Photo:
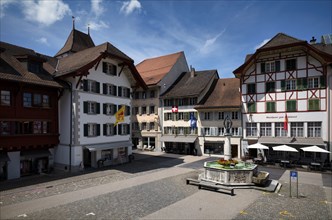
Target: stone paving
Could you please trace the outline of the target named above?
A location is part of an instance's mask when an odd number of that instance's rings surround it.
[[[17,219],[148,219],[332,219],[332,181],[331,174],[304,172],[299,172],[299,198],[289,198],[289,171],[284,169],[259,166],[259,169],[269,171],[272,179],[278,179],[283,185],[279,193],[268,193],[250,189],[235,190],[235,196],[206,190],[198,190],[196,186],[185,184],[185,178],[190,177],[195,177],[200,173],[203,162],[213,158],[176,155],[167,155],[155,152],[135,154],[136,160],[132,163],[105,169],[97,172],[85,172],[71,177],[67,174],[55,180],[53,176],[42,176],[25,180],[28,185],[24,186],[24,181],[10,181],[0,183],[0,219],[12,218]],[[53,180],[49,182],[44,182],[49,178]],[[37,179],[44,180],[38,183]],[[29,184],[34,182],[38,184]]]

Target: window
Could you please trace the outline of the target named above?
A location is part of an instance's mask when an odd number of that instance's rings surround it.
[[[42,106],[45,107],[50,107],[50,105],[49,96],[47,95],[42,95]]]
[[[272,130],[271,123],[260,123],[260,136],[272,136]]]
[[[172,120],[172,113],[165,113],[165,120]]]
[[[297,107],[296,104],[297,106],[297,101],[295,100],[289,100],[287,101],[286,102],[286,110],[287,112],[291,112],[296,111]]]
[[[321,137],[321,122],[308,122],[308,137]]]
[[[284,123],[282,122],[278,122],[276,123],[275,124],[275,136],[278,137],[283,137],[287,136],[287,132],[288,131],[284,130]]]
[[[99,103],[88,101],[84,102],[83,103],[84,107],[83,105],[84,110],[83,108],[83,113],[90,114],[99,114],[100,112],[100,103]],[[107,110],[106,111],[107,113]]]
[[[164,106],[172,106],[173,104],[173,100],[171,99],[165,99],[164,102]]]
[[[0,124],[1,128],[0,126],[0,134],[3,135],[9,135],[10,133],[10,122],[8,121],[1,121]]]
[[[197,103],[197,98],[189,98],[189,105],[196,105]]]
[[[275,92],[275,82],[267,82],[266,85],[266,91],[264,92],[268,93]]]
[[[108,115],[114,115],[117,111],[117,106],[115,104],[105,103],[103,105],[103,114]]]
[[[304,128],[303,127],[303,122],[291,122],[291,136],[294,137],[302,137],[304,136],[303,132]]]
[[[184,113],[182,112],[178,112],[178,120],[184,120]]]
[[[155,106],[149,106],[149,113],[151,114],[155,114]]]
[[[167,134],[172,134],[172,127],[165,127],[164,129],[164,133]]]
[[[130,106],[125,106],[125,116],[130,116]]]
[[[100,83],[92,80],[83,80],[82,82],[83,87],[83,91],[96,93],[100,93]]]
[[[10,91],[2,90],[1,91],[1,105],[4,106],[10,106],[11,104],[11,95]]]
[[[100,126],[99,124],[91,123],[87,123],[89,124],[84,124],[84,136],[87,137],[95,137],[100,135]]]
[[[28,61],[28,71],[33,73],[37,73],[37,74],[42,72],[42,63],[38,62]]]
[[[117,127],[113,125],[115,124],[112,123],[106,123],[108,124],[103,124],[103,132],[104,136],[113,136],[117,134]]]
[[[223,136],[224,134],[224,127],[219,127],[218,130],[218,136]]]
[[[239,119],[238,114],[239,116],[238,112],[232,112],[232,119]]]
[[[121,87],[122,89],[122,91],[123,97],[130,98],[130,89],[125,87]]]
[[[141,125],[141,130],[147,130],[147,123],[146,122],[142,122]]]
[[[45,134],[50,133],[50,122],[44,121],[42,123],[42,133]]]
[[[103,73],[110,75],[116,76],[117,74],[117,66],[113,64],[105,62],[103,62],[103,67],[102,69]]]
[[[156,97],[155,94],[155,90],[151,90],[150,93],[150,98],[155,98]]]
[[[146,92],[144,91],[142,91],[141,96],[142,99],[146,99]]]
[[[311,88],[309,89],[314,88],[319,88],[319,79],[318,77],[314,77],[312,78],[308,78],[308,88]]]
[[[257,123],[246,123],[246,132],[247,136],[257,136]]]
[[[105,84],[104,82],[103,87],[103,94],[116,96],[117,94],[117,87],[115,85],[109,84]]]
[[[296,59],[288,59],[290,60],[286,60],[285,63],[285,70],[296,70],[297,66],[296,68]]]
[[[218,112],[218,118],[219,120],[223,120],[224,118],[224,112]]]
[[[150,130],[154,130],[155,128],[155,123],[154,122],[150,122],[149,124],[149,128]]]
[[[38,107],[42,105],[42,101],[41,96],[40,94],[34,94],[33,97],[33,106],[38,106]]]
[[[276,103],[274,102],[266,102],[266,112],[276,112]]]
[[[41,134],[42,132],[42,122],[40,121],[34,121],[33,124],[33,133],[36,134]]]
[[[178,127],[178,131],[177,134],[180,135],[184,135],[185,134],[184,129],[185,131],[184,127]]]
[[[255,94],[256,92],[256,84],[254,83],[250,83],[252,84],[247,84],[247,94]]]
[[[128,124],[119,124],[118,127],[118,134],[121,135],[126,135],[130,134],[130,125]]]
[[[271,62],[261,63],[261,73],[275,72],[279,72],[280,70],[280,61],[271,61],[273,62],[269,61]]]
[[[320,100],[318,99],[309,99],[308,102],[308,110],[315,111],[321,110],[320,109]]]
[[[286,81],[285,82],[286,86],[286,90],[295,90],[296,88],[296,80],[288,80]]]
[[[24,93],[23,96],[23,106],[26,107],[32,107],[32,94],[30,93]]]
[[[206,136],[210,136],[211,135],[210,128],[209,127],[205,127],[203,131],[204,131],[204,135]]]
[[[248,104],[247,102],[248,112],[248,113],[252,113],[256,112],[256,103],[254,102],[249,102]]]
[[[212,120],[212,117],[211,112],[204,112],[203,115],[203,120]]]
[[[132,110],[132,114],[135,115],[139,113],[139,107],[133,107]]]
[[[206,154],[223,155],[224,155],[224,144],[223,142],[217,143],[206,143],[205,141],[204,146],[204,153]]]
[[[142,108],[142,114],[146,114],[147,112],[147,108],[148,107],[144,106]]]

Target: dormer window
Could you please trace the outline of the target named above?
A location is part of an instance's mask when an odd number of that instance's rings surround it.
[[[296,70],[297,66],[296,61],[296,59],[288,59],[290,60],[286,60],[285,63],[285,70]]]
[[[117,66],[113,64],[105,62],[103,62],[103,73],[110,75],[117,76]]]
[[[33,73],[37,73],[37,74],[42,72],[42,63],[33,61],[28,61],[28,71]]]

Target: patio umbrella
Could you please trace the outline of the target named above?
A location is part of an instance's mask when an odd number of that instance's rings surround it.
[[[319,147],[314,145],[315,146],[305,147],[301,148],[301,150],[303,150],[305,152],[314,152],[314,162],[316,159],[316,152],[323,153],[332,153],[328,151]]]
[[[251,149],[270,149],[268,147],[260,143],[257,143],[255,144],[250,145],[246,148]]]
[[[278,146],[272,147],[274,151],[278,151],[293,152],[298,152],[296,149],[287,145],[282,145]]]

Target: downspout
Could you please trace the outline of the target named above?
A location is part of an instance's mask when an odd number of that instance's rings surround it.
[[[326,84],[326,88],[328,89],[327,93],[328,99],[328,103],[327,107],[328,111],[328,141],[327,146],[328,144],[328,149],[331,153],[331,122],[331,89],[332,85],[331,84],[332,78],[332,74],[330,74],[327,80],[329,81]],[[332,157],[330,153],[330,162],[332,159]],[[332,64],[330,66],[332,69]],[[332,163],[331,166],[332,168]]]

